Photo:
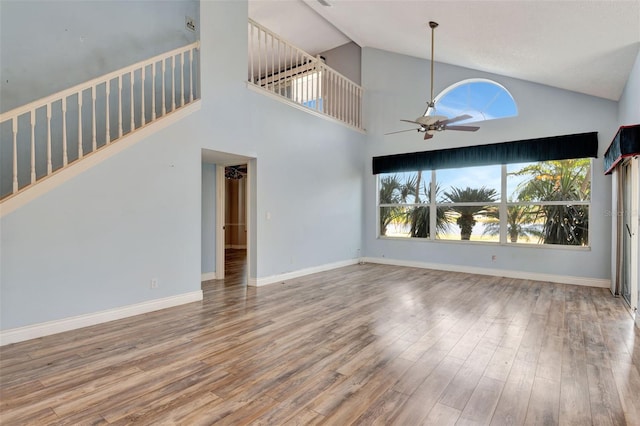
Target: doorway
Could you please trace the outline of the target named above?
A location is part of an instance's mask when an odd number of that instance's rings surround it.
[[[256,206],[255,177],[256,159],[202,148],[202,276],[201,281],[224,280],[225,285],[232,281],[245,285],[255,280],[256,268],[255,232]]]
[[[225,166],[224,171],[225,191],[224,200],[225,212],[224,239],[225,243],[224,250],[224,269],[225,283],[240,284],[247,284],[246,268],[247,250],[247,183],[248,165],[244,164]]]

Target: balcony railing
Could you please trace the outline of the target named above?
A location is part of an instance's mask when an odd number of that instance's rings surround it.
[[[362,129],[362,111],[361,104],[363,89],[358,85],[325,64],[320,57],[314,57],[281,38],[276,34],[250,19],[248,26],[249,54],[248,81],[253,85],[289,100],[316,112],[330,116],[350,126]]]
[[[11,196],[33,185],[42,179],[115,142],[131,133],[180,108],[198,98],[199,41],[154,57],[81,84],[4,113],[0,117],[0,198]]]

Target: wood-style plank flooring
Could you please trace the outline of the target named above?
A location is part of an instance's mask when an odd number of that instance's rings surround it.
[[[246,288],[242,272],[228,271],[227,279],[203,283],[203,301],[0,348],[1,425],[48,424],[219,424],[292,425],[296,424],[363,425],[514,425],[525,424],[554,425],[640,425],[640,334],[620,299],[611,297],[609,290],[394,266],[366,264],[347,267],[260,288]]]

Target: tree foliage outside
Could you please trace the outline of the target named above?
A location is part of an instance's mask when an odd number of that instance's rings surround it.
[[[515,243],[521,238],[529,242],[532,238],[536,238],[540,241],[542,234],[539,224],[534,223],[536,214],[534,206],[522,205],[513,205],[508,207],[507,212],[507,234],[510,242]],[[483,231],[483,235],[489,235],[494,236],[500,234],[500,222],[498,218],[493,218],[486,223]]]
[[[413,238],[428,238],[430,234],[430,208],[427,203],[431,200],[431,186],[429,182],[425,182],[422,176],[422,172],[418,171],[415,175],[409,175],[403,183],[397,175],[383,176],[380,181],[380,204],[398,204],[398,206],[390,207],[386,206],[380,208],[380,234],[385,237],[389,225],[395,222],[408,226],[409,236]],[[442,231],[448,229],[448,221],[444,208],[437,208],[436,229]],[[407,203],[410,197],[414,197],[410,204],[425,204],[424,205],[401,206]],[[436,195],[441,191],[436,184]]]
[[[506,223],[508,241],[514,243],[520,240],[528,241],[535,239],[541,244],[588,245],[588,202],[590,198],[591,159],[575,159],[540,162],[526,165],[508,175],[524,178],[512,195],[507,207]],[[483,235],[500,235],[499,207],[495,204],[499,201],[499,195],[495,189],[485,187],[473,188],[451,187],[445,192],[436,184],[435,194],[431,194],[431,184],[423,180],[422,171],[409,174],[403,182],[397,174],[380,177],[380,234],[385,237],[389,225],[395,223],[403,226],[407,236],[415,238],[427,238],[431,237],[430,222],[430,202],[436,202],[436,234],[446,233],[454,223],[459,227],[461,240],[470,240],[473,228],[479,220],[484,224]],[[477,205],[460,205],[466,203],[477,203]]]
[[[461,240],[470,240],[472,230],[477,221],[476,216],[497,217],[498,211],[497,206],[486,205],[468,206],[453,205],[449,207],[450,211],[456,213],[456,216],[449,215],[451,221],[455,216],[455,222],[460,228]],[[468,187],[463,189],[455,187],[444,193],[445,202],[452,203],[484,202],[493,203],[498,200],[498,195],[495,189],[483,187],[479,188],[472,188]]]
[[[583,204],[577,204],[576,201],[590,200],[590,171],[591,163],[589,159],[575,159],[569,160],[540,162],[526,166],[512,174],[518,176],[525,176],[529,177],[517,189],[517,196],[519,201],[530,202],[567,202],[562,204],[547,204],[535,205],[532,213],[533,222],[542,224],[540,239],[543,244],[580,245],[588,245],[588,206]]]

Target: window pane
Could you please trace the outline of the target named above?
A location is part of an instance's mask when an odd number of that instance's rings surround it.
[[[379,204],[409,204],[429,202],[430,185],[431,171],[422,171],[418,172],[409,172],[386,174],[379,174],[380,181]],[[419,187],[418,197],[416,197],[416,187]]]
[[[578,200],[585,201],[590,199],[591,159],[574,159],[572,160],[560,160],[530,163],[511,164],[507,166],[507,192],[511,201],[573,201]]]
[[[435,105],[435,114],[450,117],[454,117],[465,114],[472,116],[472,118],[458,123],[465,123],[509,117],[517,115],[517,107],[511,95],[504,87],[490,80],[467,80],[452,85],[436,96]]]
[[[478,202],[487,201],[496,202],[500,200],[501,177],[501,165],[491,165],[489,166],[470,167],[462,169],[445,169],[436,171],[436,179],[438,187],[443,189],[438,195],[438,202]]]
[[[400,237],[409,237],[409,228],[407,224],[407,207],[380,207],[379,229],[381,236]]]
[[[555,205],[527,206],[517,205],[508,207],[508,233],[507,242],[514,243],[550,244],[584,246],[588,246],[588,205],[572,205]]]
[[[427,204],[423,206],[385,207],[380,207],[380,235],[391,237],[426,238],[430,238],[430,208]],[[436,229],[446,229],[448,225],[446,221],[445,210],[441,208],[437,210]]]
[[[498,207],[488,209],[481,212],[477,211],[482,207],[471,207],[455,206],[446,210],[446,215],[448,222],[448,227],[437,230],[436,238],[443,240],[463,240],[493,242],[499,242],[499,220]]]

